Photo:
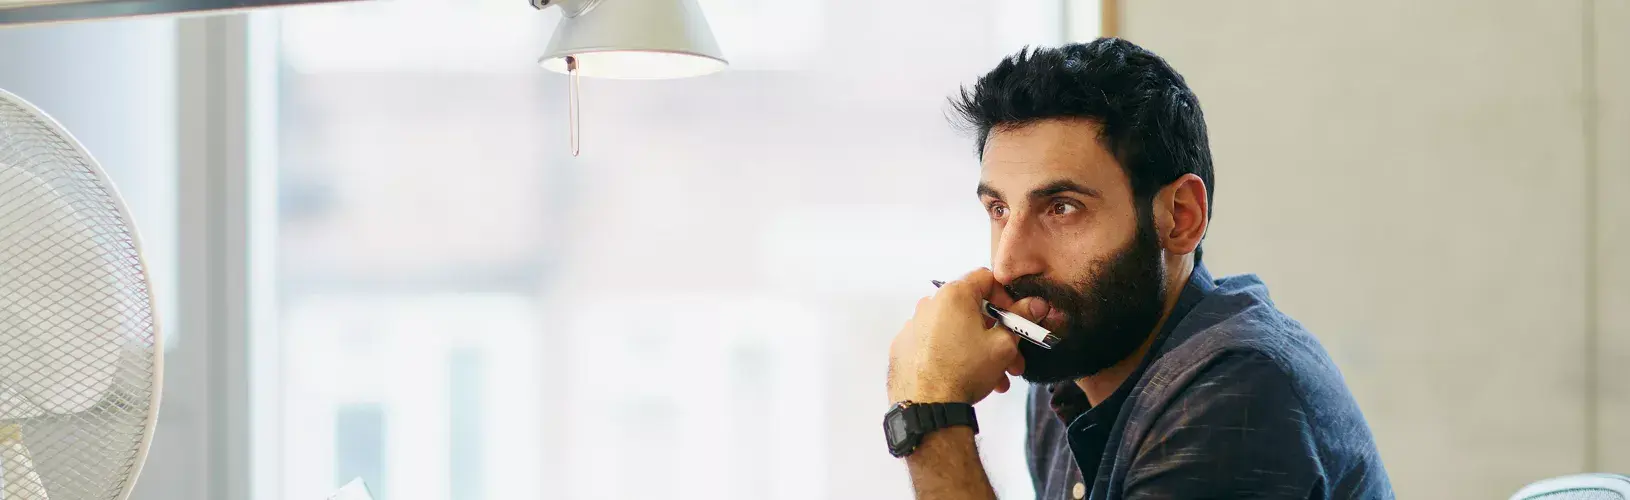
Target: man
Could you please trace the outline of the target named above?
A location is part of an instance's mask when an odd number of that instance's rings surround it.
[[[1009,373],[1030,380],[1028,461],[1039,499],[1203,498],[1391,498],[1390,485],[1364,418],[1334,364],[1313,336],[1271,304],[1265,285],[1252,275],[1215,279],[1204,269],[1200,246],[1209,225],[1214,189],[1211,157],[1199,102],[1180,76],[1159,57],[1125,40],[1101,39],[1090,43],[1023,51],[1007,58],[954,101],[955,109],[976,133],[982,171],[977,193],[990,218],[994,268],[976,270],[922,301],[891,347],[888,391],[895,405],[884,422],[892,452],[905,458],[918,498],[951,499],[995,497],[977,455],[971,404],[1009,387]],[[1050,350],[1024,340],[981,315],[981,298],[1053,331],[1059,340]]]

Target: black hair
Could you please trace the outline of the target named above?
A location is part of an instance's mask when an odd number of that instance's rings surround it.
[[[1058,47],[1026,48],[1003,59],[995,68],[951,99],[955,116],[976,135],[976,152],[981,158],[991,130],[1021,126],[1041,120],[1060,118],[1085,118],[1101,126],[1099,142],[1115,156],[1128,178],[1140,212],[1146,210],[1156,191],[1186,174],[1197,174],[1207,189],[1209,208],[1215,193],[1212,159],[1200,103],[1183,78],[1159,56],[1124,39],[1101,38],[1088,43],[1074,43]]]

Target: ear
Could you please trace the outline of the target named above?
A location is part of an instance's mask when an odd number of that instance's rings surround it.
[[[1179,255],[1191,254],[1197,249],[1208,228],[1209,216],[1208,193],[1203,181],[1196,174],[1186,174],[1162,188],[1155,198],[1155,224],[1163,248],[1168,252]]]

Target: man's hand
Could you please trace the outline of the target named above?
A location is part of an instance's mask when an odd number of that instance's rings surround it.
[[[1016,345],[1017,337],[991,322],[981,311],[981,300],[994,294],[1006,298],[991,271],[983,268],[970,273],[960,280],[945,284],[935,295],[919,300],[915,314],[899,332],[891,345],[888,387],[890,401],[977,403],[993,391],[1004,392],[1009,388],[1008,374],[1022,373],[1023,362]]]

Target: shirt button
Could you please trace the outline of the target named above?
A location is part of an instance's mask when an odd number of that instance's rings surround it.
[[[1086,488],[1083,482],[1078,482],[1073,485],[1072,491],[1072,495],[1074,499],[1079,500],[1084,499],[1086,492]]]

